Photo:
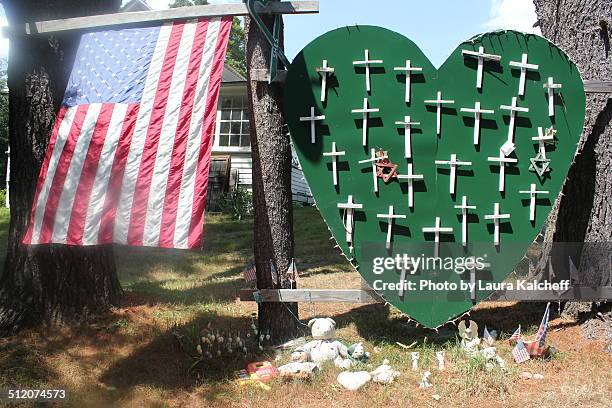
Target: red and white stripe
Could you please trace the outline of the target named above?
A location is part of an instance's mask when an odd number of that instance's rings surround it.
[[[214,19],[168,24],[161,27],[140,103],[136,104],[92,104],[60,108],[37,184],[29,228],[24,239],[25,244],[62,243],[73,245],[93,245],[109,243],[180,248],[194,248],[200,245],[217,100],[232,18]]]

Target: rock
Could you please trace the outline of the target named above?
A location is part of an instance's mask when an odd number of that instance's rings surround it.
[[[433,394],[435,395],[432,395],[432,397],[435,401],[439,401],[441,398],[441,396],[437,394]]]
[[[351,391],[355,391],[371,380],[371,376],[368,372],[364,371],[354,372],[344,371],[339,373],[337,377],[337,382],[342,385],[346,389]]]
[[[533,375],[533,379],[536,380],[542,380],[544,379],[544,375],[537,373]]]
[[[528,372],[524,371],[526,372],[521,372],[519,376],[522,379],[531,379],[533,377],[532,373]]]
[[[487,362],[485,365],[485,370],[489,372],[493,370],[494,366],[494,364],[490,362]]]

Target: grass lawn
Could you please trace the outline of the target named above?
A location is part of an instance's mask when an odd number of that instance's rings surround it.
[[[331,316],[338,322],[337,336],[347,343],[361,341],[372,354],[370,362],[374,368],[386,359],[403,374],[393,384],[386,386],[370,383],[357,392],[346,392],[334,381],[340,370],[332,366],[327,367],[310,381],[272,382],[270,391],[237,384],[232,378],[233,370],[243,365],[243,361],[214,361],[210,368],[189,372],[193,360],[177,344],[172,331],[191,334],[210,322],[216,329],[233,331],[248,327],[256,305],[236,299],[242,285],[241,271],[251,256],[252,226],[250,219],[238,222],[219,215],[208,215],[204,231],[205,251],[195,252],[120,247],[116,249],[117,266],[125,294],[122,306],[81,326],[26,330],[15,336],[0,340],[0,388],[9,386],[59,388],[68,389],[68,406],[110,406],[287,407],[426,407],[433,406],[610,407],[612,398],[612,355],[603,352],[604,341],[584,341],[575,322],[555,317],[551,324],[550,341],[561,352],[549,361],[530,361],[519,367],[512,363],[507,342],[497,342],[498,352],[508,363],[508,371],[486,371],[483,360],[467,358],[458,348],[452,327],[435,332],[417,328],[396,310],[385,305],[301,304],[299,317],[304,321],[314,316]],[[315,208],[295,208],[296,259],[302,288],[359,288],[360,277],[333,246],[325,226]],[[508,334],[520,322],[533,333],[539,323],[544,304],[481,303],[472,314],[472,319]],[[421,369],[431,369],[433,387],[425,390],[418,389],[420,372],[410,371],[410,351],[421,351]],[[0,208],[0,252],[5,248],[8,213]],[[434,351],[446,349],[447,369],[436,371]],[[520,380],[518,374],[523,370],[545,374],[545,380]],[[396,345],[396,341],[406,344],[418,341],[408,352]],[[431,398],[435,393],[441,396],[440,402]]]

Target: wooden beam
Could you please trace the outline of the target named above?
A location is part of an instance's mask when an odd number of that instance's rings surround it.
[[[327,303],[331,302],[340,303],[377,303],[383,301],[382,297],[371,291],[356,289],[330,290],[324,289],[261,289],[259,292],[263,302],[300,302]],[[486,301],[555,301],[578,300],[589,301],[612,300],[612,287],[572,287],[567,291],[562,293],[549,290],[526,291],[522,290],[514,290],[494,292]],[[240,301],[254,301],[253,294],[256,289],[241,289],[240,294]]]
[[[158,22],[167,22],[178,20],[202,17],[237,16],[247,16],[248,12],[245,4],[241,3],[231,4],[215,4],[185,7],[162,10],[143,11],[107,14],[27,23],[22,26],[8,27],[5,31],[5,35],[54,33],[72,30],[78,30]],[[291,1],[271,2],[263,8],[259,6],[258,11],[262,13],[279,14],[303,14],[319,12],[319,1]]]
[[[585,93],[612,93],[612,81],[585,80],[584,83]]]
[[[268,70],[262,69],[256,69],[251,72],[251,80],[259,82],[268,82]],[[287,70],[278,70],[276,75],[273,80],[273,82],[285,83],[286,78],[287,74]]]
[[[261,289],[259,292],[263,302],[312,302],[323,303],[327,302],[350,303],[376,303],[380,301],[377,295],[364,290],[354,289],[331,290],[325,289]],[[254,301],[253,294],[256,290],[252,289],[242,289],[240,292],[240,301]]]

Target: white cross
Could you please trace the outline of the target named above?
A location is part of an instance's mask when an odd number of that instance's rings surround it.
[[[369,113],[376,113],[381,110],[378,108],[368,108],[368,99],[364,97],[363,104],[363,109],[353,109],[351,113],[363,113],[362,138],[362,143],[365,147],[367,143],[367,135],[368,121]]]
[[[425,176],[421,174],[413,174],[413,163],[408,163],[408,175],[397,175],[397,179],[404,179],[408,180],[408,195],[409,207],[412,208],[414,207],[413,196],[414,198],[414,180],[422,180]]]
[[[494,246],[498,246],[500,242],[500,219],[509,219],[511,214],[500,214],[499,203],[494,203],[494,213],[491,215],[485,215],[484,218],[488,220],[494,220]]]
[[[377,218],[382,218],[387,219],[388,226],[387,229],[386,245],[386,249],[389,250],[391,246],[392,232],[393,225],[394,223],[394,219],[405,219],[407,215],[394,214],[394,209],[393,205],[389,205],[389,209],[387,214],[377,214]]]
[[[518,159],[506,157],[501,149],[500,149],[498,157],[488,157],[487,160],[491,162],[498,162],[500,167],[499,174],[499,191],[504,193],[505,189],[505,173],[506,163],[517,163]]]
[[[478,207],[468,205],[468,201],[467,196],[462,196],[462,205],[455,205],[454,208],[462,210],[462,245],[465,246],[467,245],[467,238],[468,218],[468,209],[475,209]]]
[[[405,138],[405,158],[412,158],[411,149],[411,129],[412,125],[420,125],[420,122],[411,122],[411,116],[405,116],[403,121],[396,121],[395,124],[404,126]]]
[[[526,76],[527,70],[538,70],[539,66],[535,64],[530,64],[526,61],[528,61],[528,54],[523,53],[521,62],[511,61],[510,60],[509,65],[521,69],[519,85],[518,95],[522,96],[525,92],[525,88]]]
[[[538,137],[532,137],[532,141],[537,141],[539,147],[538,149],[540,158],[547,159],[546,154],[546,149],[545,145],[547,142],[550,143],[554,141],[554,130],[549,132],[545,135],[542,127],[538,127]]]
[[[310,115],[311,116],[304,117],[300,117],[300,121],[305,122],[310,122],[311,132],[311,142],[312,144],[316,143],[316,121],[324,120],[325,116],[324,115],[316,116],[315,113],[315,108],[311,106]]]
[[[324,102],[326,99],[326,93],[328,74],[334,73],[335,69],[331,67],[328,66],[328,62],[327,60],[323,60],[322,65],[322,67],[316,69],[316,70],[321,76],[321,102]]]
[[[354,209],[363,209],[363,204],[357,204],[353,202],[353,196],[349,195],[346,203],[337,203],[337,208],[345,210],[343,218],[344,225],[346,233],[346,241],[349,245],[350,252],[352,253],[353,249],[352,243],[353,241],[354,219]]]
[[[370,65],[373,64],[382,64],[384,60],[370,60],[369,57],[369,50],[365,48],[364,55],[364,60],[362,61],[353,61],[353,65],[356,66],[363,65],[365,66],[366,86],[366,92],[370,92],[371,88],[370,77]]]
[[[549,116],[553,117],[555,113],[554,110],[554,90],[562,88],[562,84],[555,84],[553,78],[554,77],[548,77],[548,79],[547,83],[543,84],[543,88],[546,88],[548,93]]]
[[[330,152],[325,152],[324,151],[323,156],[328,156],[332,157],[332,162],[333,182],[334,186],[338,186],[338,181],[337,162],[338,156],[343,156],[345,155],[345,151],[337,151],[336,146],[336,142],[332,142],[332,151]]]
[[[439,165],[443,165],[448,164],[450,168],[450,182],[449,186],[450,194],[455,194],[456,176],[456,171],[458,166],[471,166],[473,162],[467,162],[457,161],[457,155],[452,153],[449,161],[437,160],[436,159],[435,164]]]
[[[509,124],[507,141],[502,145],[501,149],[506,156],[507,156],[515,150],[514,139],[515,122],[516,116],[516,112],[529,112],[529,108],[523,107],[519,107],[517,104],[517,97],[512,97],[512,103],[510,106],[506,105],[501,105],[500,109],[510,111],[510,120]]]
[[[425,100],[424,103],[429,104],[436,104],[437,106],[437,135],[440,135],[441,131],[441,113],[442,105],[445,104],[453,104],[456,102],[453,100],[443,100],[441,91],[437,91],[437,99],[435,100]]]
[[[535,216],[536,204],[537,194],[549,194],[549,191],[540,191],[536,190],[536,184],[531,183],[530,190],[526,191],[524,190],[518,191],[522,194],[530,194],[530,221],[535,221]]]
[[[442,228],[441,226],[440,217],[436,217],[435,226],[433,227],[426,227],[422,228],[422,232],[427,233],[434,233],[434,244],[435,242],[434,251],[434,257],[437,258],[439,253],[440,233],[453,233],[453,227],[446,227]]]
[[[377,171],[376,162],[380,160],[386,159],[389,157],[385,154],[384,156],[378,157],[377,157],[375,148],[371,148],[371,158],[369,159],[362,160],[357,163],[361,164],[365,163],[369,163],[371,162],[373,177],[373,184],[374,192],[378,192],[378,178]]]
[[[477,75],[476,86],[480,90],[482,87],[483,74],[484,62],[485,60],[489,60],[498,62],[501,60],[501,56],[499,55],[488,54],[484,53],[484,46],[479,46],[478,52],[469,50],[462,50],[462,55],[472,57],[477,57],[478,61]]]
[[[474,145],[479,145],[480,126],[481,118],[481,114],[493,114],[495,110],[481,109],[481,103],[477,101],[475,104],[474,108],[460,108],[461,112],[465,112],[474,113],[474,135],[473,139]]]
[[[422,71],[422,67],[411,67],[411,60],[406,60],[406,65],[401,67],[394,67],[394,71],[398,71],[405,72],[405,82],[406,86],[405,93],[405,102],[410,102],[411,86],[411,75],[412,71],[418,72]]]

